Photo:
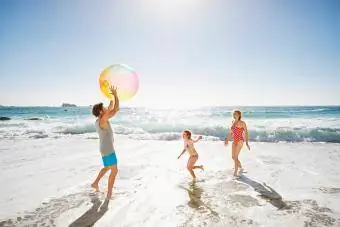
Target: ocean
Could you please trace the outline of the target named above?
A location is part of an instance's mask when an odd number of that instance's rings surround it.
[[[299,107],[238,107],[243,113],[243,117],[247,124],[251,141],[264,142],[323,142],[340,143],[340,106],[301,106]],[[180,133],[185,129],[189,129],[195,134],[203,135],[207,140],[219,140],[224,138],[232,121],[231,114],[234,107],[207,107],[209,108],[185,109],[175,109],[161,110],[145,108],[121,108],[119,115],[111,121],[116,133],[125,135],[132,139],[143,140],[180,140]],[[0,117],[9,117],[10,121],[0,121],[0,139],[33,139],[56,138],[67,136],[80,136],[88,138],[96,138],[94,123],[94,118],[91,114],[91,107],[68,108],[50,107],[6,107],[0,109]]]

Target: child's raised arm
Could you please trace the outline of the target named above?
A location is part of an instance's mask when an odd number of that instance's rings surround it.
[[[193,142],[195,143],[202,139],[203,137],[202,136],[198,136],[195,141],[194,139]]]

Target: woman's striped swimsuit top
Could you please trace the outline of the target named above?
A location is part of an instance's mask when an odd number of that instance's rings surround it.
[[[233,136],[234,142],[242,141],[244,140],[243,137],[243,133],[244,129],[242,128],[236,127],[238,126],[233,125],[231,128]]]

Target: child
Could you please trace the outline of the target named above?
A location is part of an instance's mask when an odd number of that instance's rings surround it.
[[[192,140],[191,137],[191,132],[187,130],[185,130],[182,134],[182,135],[184,142],[184,148],[181,154],[179,155],[178,159],[187,151],[188,151],[190,156],[188,160],[187,167],[187,168],[193,179],[196,179],[195,173],[194,173],[193,169],[199,169],[204,170],[203,165],[197,166],[193,165],[197,162],[198,158],[198,154],[194,146],[194,142],[195,143],[202,139],[202,136],[199,136],[196,140]]]
[[[115,116],[119,109],[119,101],[115,87],[110,87],[111,93],[114,97],[114,102],[112,99],[108,108],[103,107],[103,103],[100,103],[93,106],[92,113],[97,119],[95,123],[96,129],[99,135],[100,150],[102,157],[104,167],[100,171],[95,181],[90,186],[98,191],[98,184],[101,179],[107,171],[111,170],[111,172],[108,181],[108,187],[107,198],[110,199],[112,195],[112,191],[116,176],[118,171],[117,166],[117,160],[113,143],[113,132],[110,124],[109,119]]]
[[[243,146],[244,141],[245,141],[248,148],[250,151],[250,147],[248,141],[248,132],[247,127],[245,122],[240,119],[242,119],[242,115],[241,111],[237,110],[233,110],[233,119],[234,119],[230,128],[230,131],[225,139],[225,145],[228,145],[228,141],[233,137],[232,152],[232,158],[234,161],[234,179],[238,179],[239,178],[238,173],[238,169],[239,167],[241,172],[244,172],[244,168],[243,170],[240,160],[239,162],[239,154]],[[243,134],[245,134],[245,139],[243,138]]]

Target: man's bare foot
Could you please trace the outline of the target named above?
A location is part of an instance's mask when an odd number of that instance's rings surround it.
[[[91,186],[94,190],[95,189],[96,192],[99,192],[99,187],[97,183],[92,183]]]

